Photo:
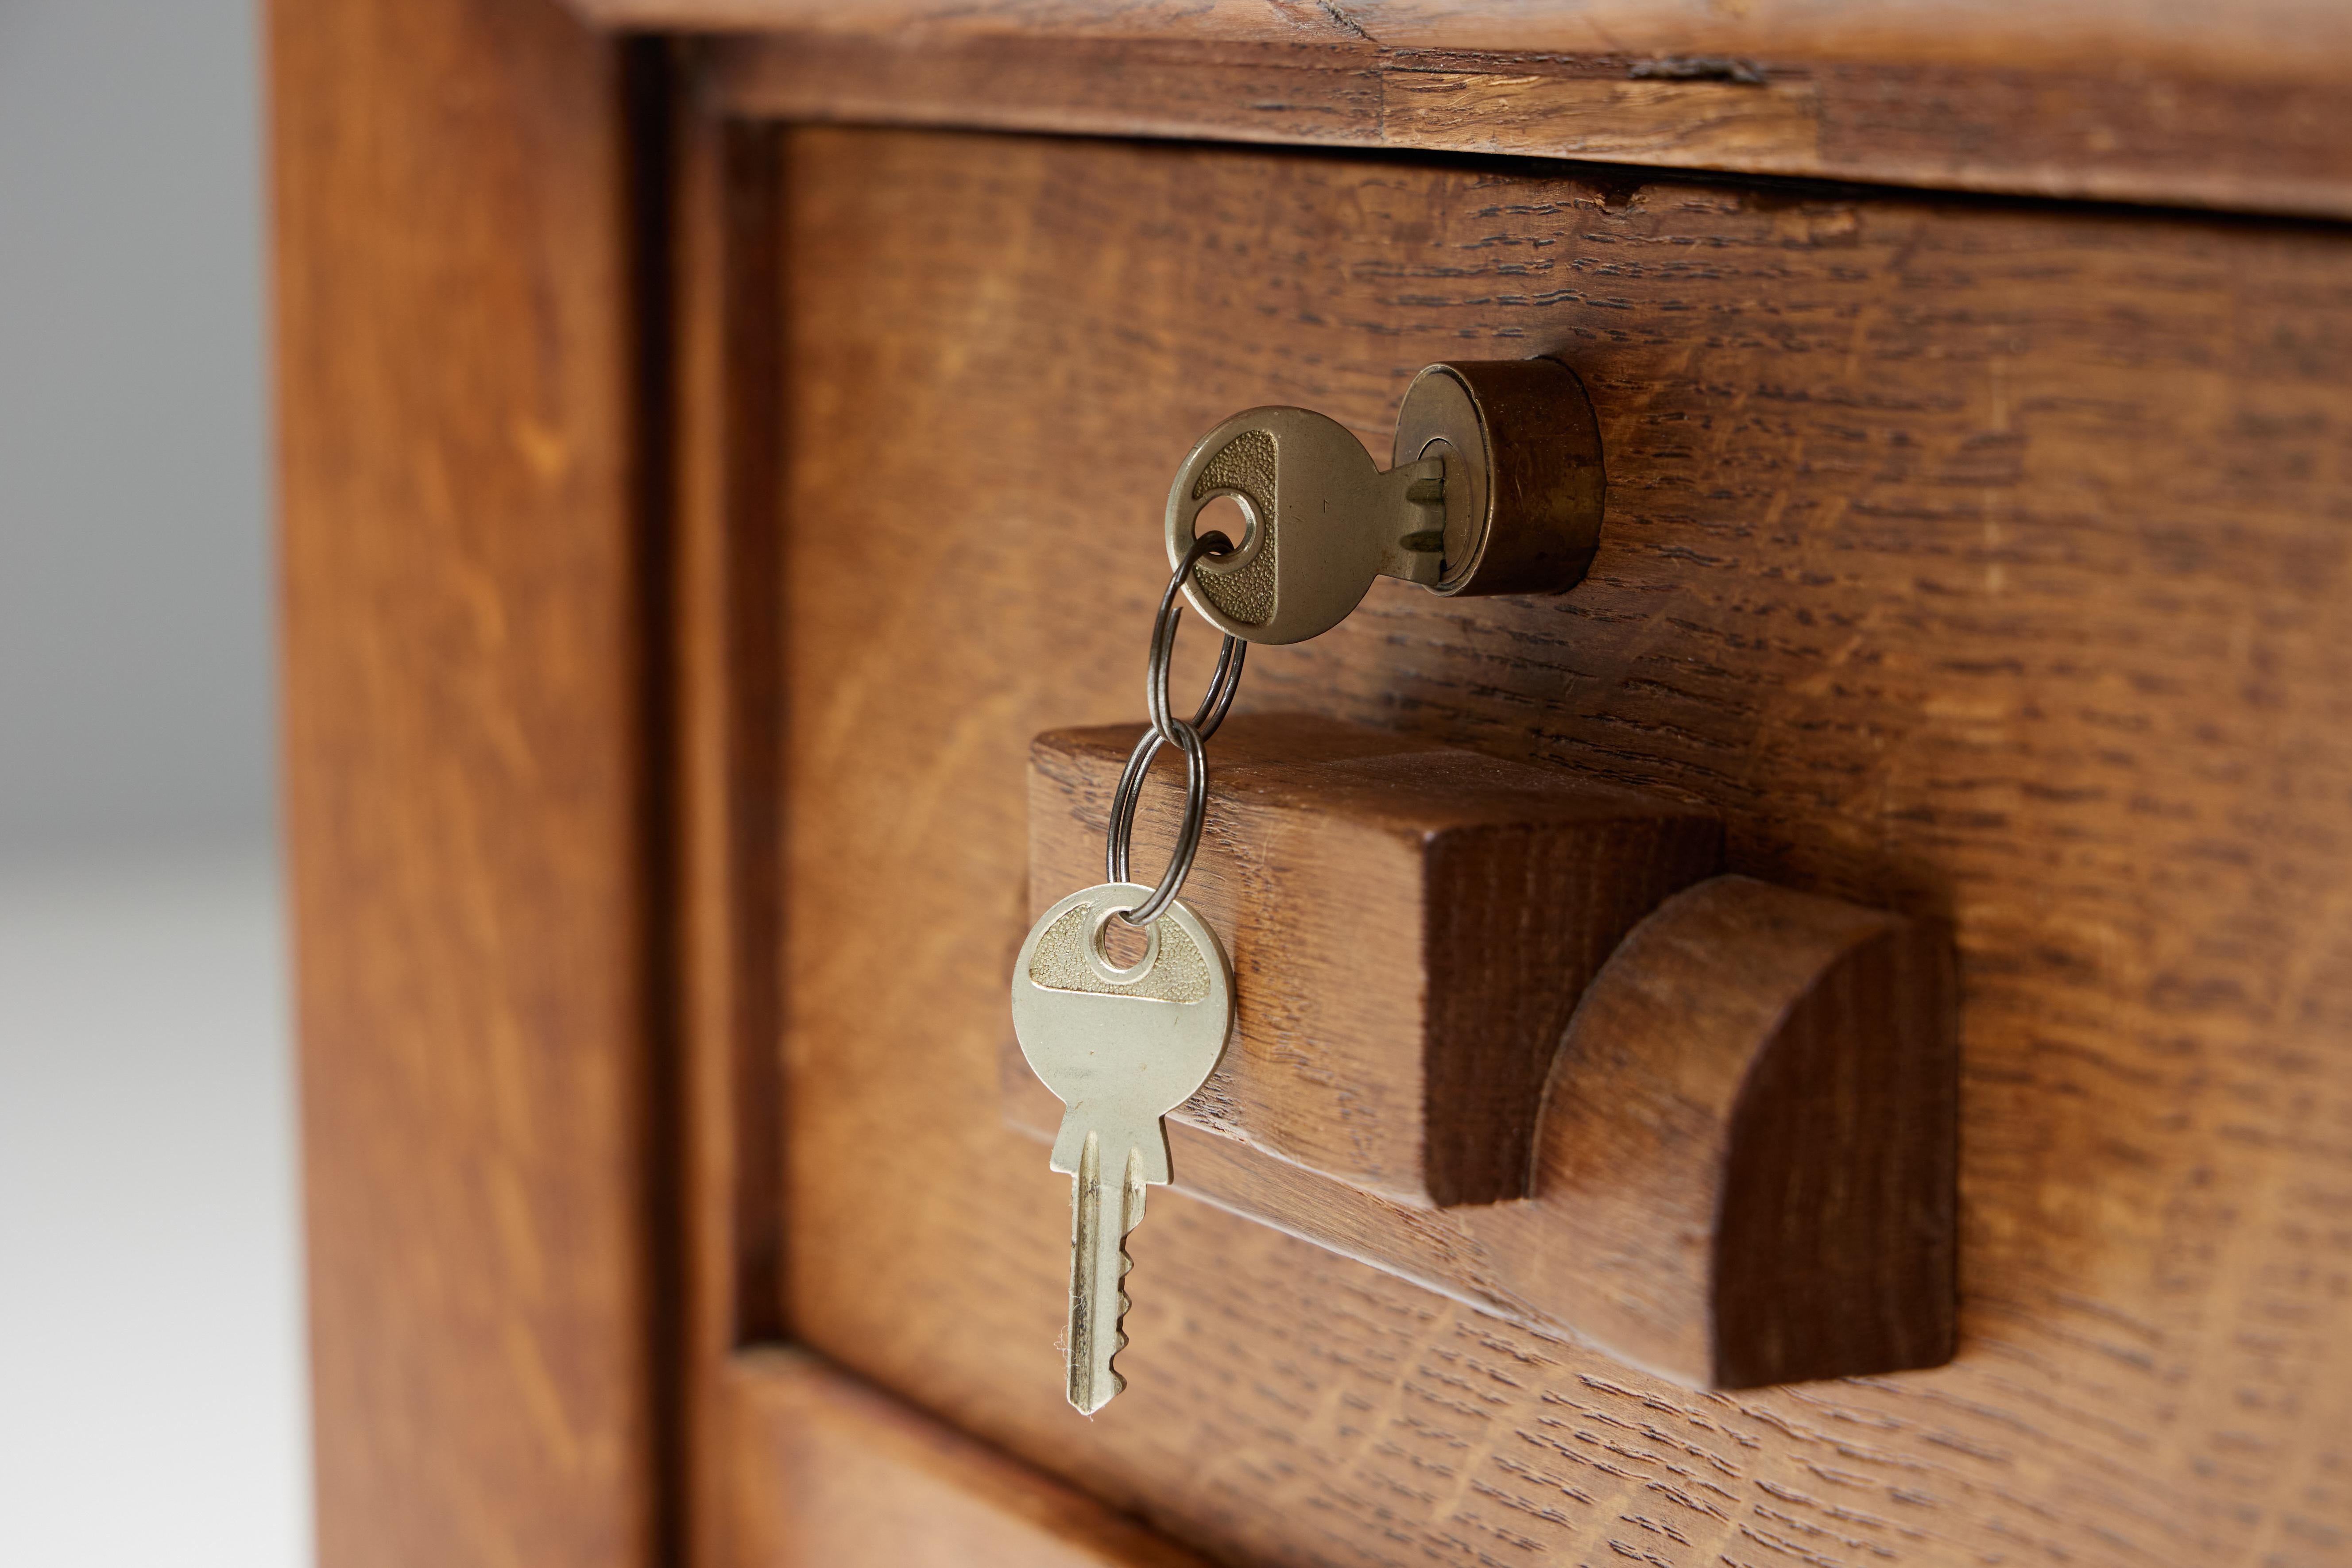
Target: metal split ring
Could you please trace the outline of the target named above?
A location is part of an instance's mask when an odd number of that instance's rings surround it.
[[[1234,545],[1223,533],[1213,531],[1196,538],[1178,565],[1160,602],[1151,641],[1147,680],[1147,703],[1151,720],[1122,772],[1114,794],[1106,846],[1108,881],[1129,883],[1129,861],[1135,815],[1147,769],[1162,746],[1176,745],[1187,762],[1184,814],[1167,868],[1148,899],[1133,909],[1118,912],[1130,924],[1148,926],[1176,899],[1196,857],[1205,820],[1208,779],[1204,744],[1222,724],[1239,689],[1247,644],[1234,636],[1225,636],[1212,680],[1198,710],[1189,722],[1172,715],[1169,691],[1171,666],[1182,606],[1181,589],[1201,559],[1231,553]]]

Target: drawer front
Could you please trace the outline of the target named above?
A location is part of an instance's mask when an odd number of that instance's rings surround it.
[[[2352,1335],[2352,269],[2344,235],[2318,226],[1640,178],[1537,167],[944,133],[810,129],[738,137],[732,298],[755,332],[724,392],[778,473],[748,460],[729,589],[748,628],[722,671],[781,748],[755,779],[749,874],[779,913],[741,953],[744,993],[779,997],[782,1082],[741,1072],[740,1250],[749,1315],[1216,1554],[1297,1563],[2326,1563],[2351,1550]],[[1137,717],[1167,479],[1195,436],[1234,408],[1292,402],[1332,413],[1382,452],[1403,384],[1425,361],[1541,353],[1566,359],[1589,388],[1607,453],[1608,516],[1589,580],[1561,598],[1442,601],[1385,580],[1338,632],[1251,655],[1244,705],[1311,711],[1641,788],[1719,814],[1731,870],[1949,923],[1960,956],[1963,1097],[1960,1354],[1932,1372],[1731,1395],[1697,1395],[1180,1197],[1155,1197],[1130,1281],[1129,1392],[1089,1423],[1061,1402],[1068,1186],[997,1113],[1006,968],[1027,921],[1024,757],[1038,730]],[[1212,647],[1194,625],[1178,679],[1196,690]]]

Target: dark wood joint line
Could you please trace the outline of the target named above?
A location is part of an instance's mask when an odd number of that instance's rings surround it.
[[[1279,40],[1177,36],[1123,37],[1032,31],[792,28],[704,38],[710,97],[729,113],[785,120],[1403,150],[1600,162],[1631,166],[2338,218],[2352,215],[2352,162],[2336,131],[2340,82],[2329,73],[2273,68],[2247,74],[2168,59],[2137,72],[2059,60],[1953,61],[1934,51],[1874,61],[1825,54],[1796,41],[1738,53],[1388,47],[1359,39]]]

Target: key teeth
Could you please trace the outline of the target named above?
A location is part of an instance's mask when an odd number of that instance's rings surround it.
[[[1123,1330],[1123,1319],[1133,1304],[1131,1299],[1122,1287],[1115,1294],[1115,1308],[1110,1324],[1113,1345],[1111,1355],[1114,1356],[1130,1342]],[[1121,1247],[1119,1254],[1119,1272],[1122,1277],[1133,1268],[1133,1260]]]
[[[1114,1309],[1108,1327],[1110,1348],[1103,1361],[1109,1391],[1088,1415],[1099,1410],[1126,1388],[1127,1381],[1114,1367],[1115,1357],[1131,1343],[1123,1329],[1123,1318],[1132,1306],[1131,1298],[1121,1289],[1115,1292]],[[1133,1261],[1121,1244],[1118,1251],[1119,1262],[1118,1272],[1122,1277],[1133,1268]]]
[[[1126,1389],[1129,1382],[1113,1367],[1113,1359],[1131,1343],[1121,1326],[1133,1303],[1122,1282],[1135,1264],[1124,1243],[1140,1218],[1144,1186],[1139,1152],[1130,1147],[1123,1181],[1101,1185],[1101,1139],[1090,1130],[1080,1151],[1074,1191],[1074,1281],[1105,1243],[1115,1252],[1115,1284],[1098,1306],[1097,1318],[1083,1335],[1074,1298],[1070,1338],[1064,1350],[1069,1363],[1068,1401],[1078,1412],[1091,1417]],[[1088,1209],[1087,1194],[1090,1184],[1099,1195],[1093,1209]]]

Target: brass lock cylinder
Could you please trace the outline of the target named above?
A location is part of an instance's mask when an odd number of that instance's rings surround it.
[[[1558,593],[1580,582],[1596,551],[1605,497],[1605,477],[1598,427],[1586,392],[1575,373],[1557,360],[1540,358],[1518,361],[1442,362],[1425,367],[1410,385],[1399,412],[1391,467],[1437,456],[1445,458],[1445,517],[1443,567],[1433,591],[1449,596]]]

